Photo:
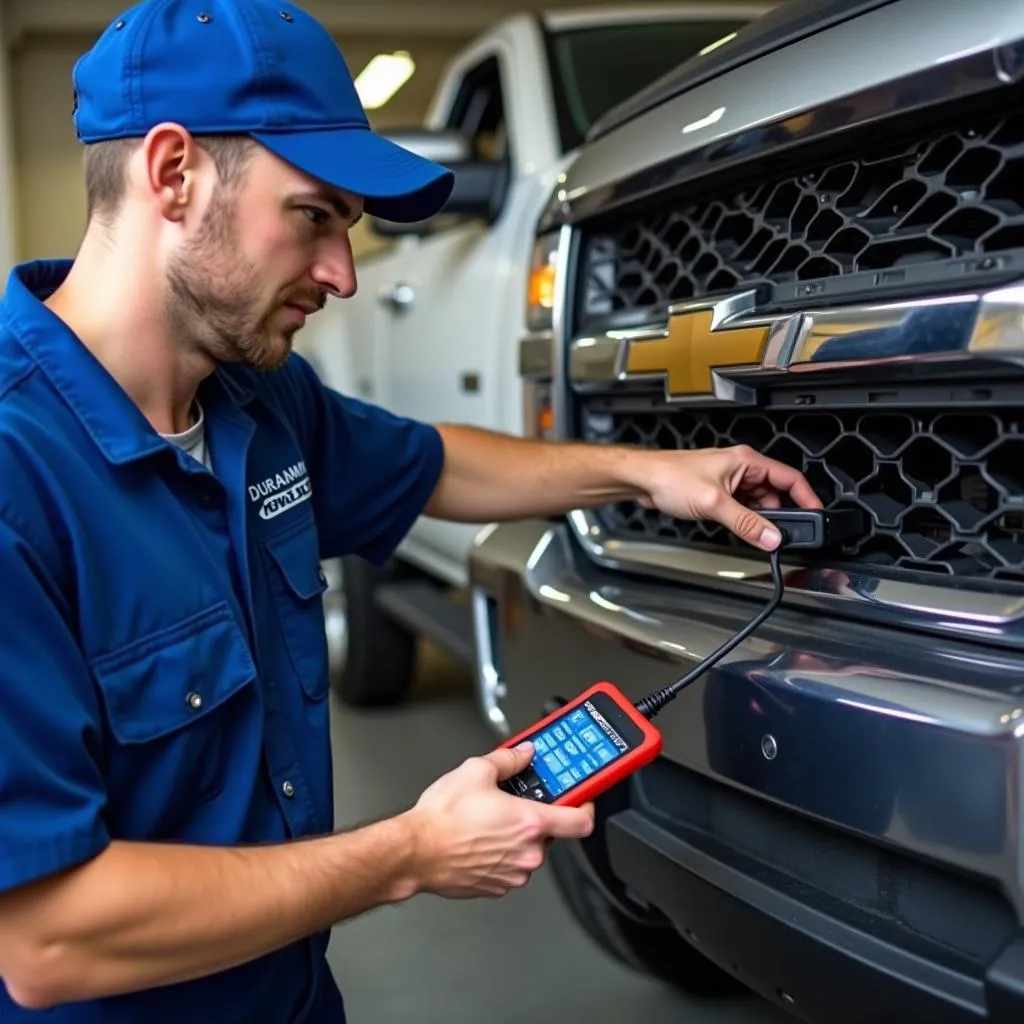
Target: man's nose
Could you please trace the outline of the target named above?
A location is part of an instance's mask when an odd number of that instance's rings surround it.
[[[317,286],[329,293],[341,298],[350,298],[356,293],[357,283],[353,256],[350,242],[347,237],[341,240],[334,241],[322,250],[311,274],[312,279]]]

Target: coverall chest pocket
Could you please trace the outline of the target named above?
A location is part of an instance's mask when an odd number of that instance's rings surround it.
[[[263,541],[268,563],[268,572],[284,646],[291,667],[298,677],[305,693],[314,702],[325,698],[329,689],[327,640],[322,596],[327,586],[327,581],[320,564],[318,538],[315,526],[305,525],[294,533],[272,537]]]
[[[233,729],[240,726],[243,711],[234,716],[234,706],[246,688],[251,688],[257,674],[249,648],[227,604],[220,602],[195,615],[147,635],[91,661],[90,666],[104,706],[109,735],[107,752],[112,810],[143,834],[151,834],[187,815],[187,808],[212,797],[222,788],[230,761]]]

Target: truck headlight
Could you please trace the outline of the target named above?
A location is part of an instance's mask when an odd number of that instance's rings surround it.
[[[552,327],[552,316],[556,283],[556,266],[559,243],[559,233],[553,232],[542,236],[536,240],[532,248],[528,279],[526,303],[526,329],[531,332],[551,331]]]
[[[555,417],[553,405],[553,380],[556,343],[553,331],[553,310],[557,284],[556,278],[560,235],[557,231],[539,236],[532,247],[528,273],[525,318],[527,333],[520,343],[519,368],[523,384],[523,430],[526,437],[537,439],[549,439],[555,436]]]

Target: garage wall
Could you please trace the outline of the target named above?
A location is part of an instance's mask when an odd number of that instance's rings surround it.
[[[18,183],[18,210],[17,229],[20,259],[71,256],[78,246],[84,225],[84,196],[81,180],[81,157],[71,121],[72,109],[71,69],[77,56],[92,43],[89,36],[56,36],[24,42],[11,56],[14,121],[15,171]]]
[[[12,108],[9,85],[10,79],[4,32],[3,11],[0,7],[0,294],[3,293],[10,268],[17,258],[16,199],[16,188],[14,179],[15,165],[13,146]]]
[[[25,36],[14,48],[10,58],[13,102],[14,168],[19,182],[16,226],[20,259],[74,255],[84,227],[85,205],[81,171],[81,149],[73,130],[71,76],[75,60],[92,44],[92,35],[77,34]],[[378,127],[419,124],[425,115],[429,99],[448,59],[468,40],[455,37],[420,39],[409,46],[417,62],[417,73],[406,88],[372,118]],[[395,40],[363,35],[351,43],[338,40],[352,68],[356,72],[378,51],[395,49]],[[367,251],[375,244],[365,232],[353,240],[359,252]],[[0,156],[0,174],[12,164]]]

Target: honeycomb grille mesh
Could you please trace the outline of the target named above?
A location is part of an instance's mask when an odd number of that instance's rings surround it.
[[[1024,246],[1024,115],[1015,113],[795,175],[636,214],[613,214],[605,221],[584,231],[581,284],[577,297],[577,329],[590,330],[612,317],[763,284],[790,284],[867,271],[877,271],[974,254],[993,254]]]
[[[586,440],[667,449],[685,449],[747,444],[802,471],[828,508],[863,508],[870,526],[865,536],[851,545],[838,561],[880,568],[1024,583],[1024,409],[994,409],[979,413],[928,410],[872,411],[693,411],[629,412],[598,402],[583,410],[583,432]],[[613,536],[665,544],[746,550],[730,532],[712,523],[682,521],[630,502],[600,508],[598,515]]]

